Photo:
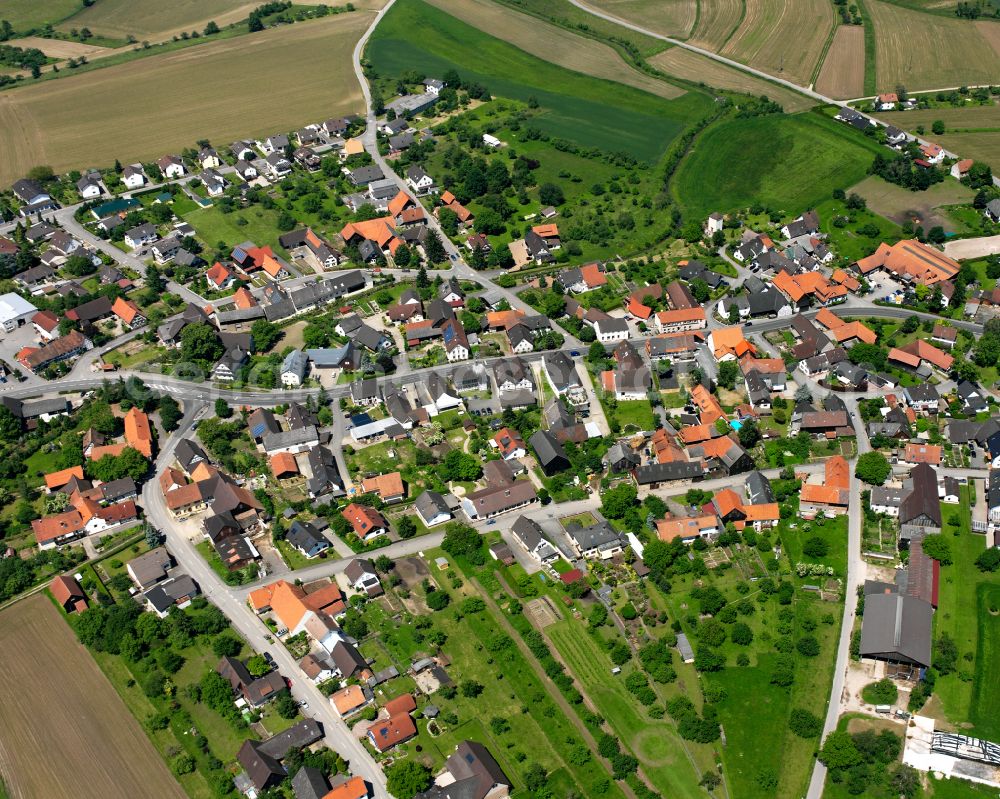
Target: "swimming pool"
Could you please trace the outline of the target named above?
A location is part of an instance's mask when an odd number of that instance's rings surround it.
[[[735,419],[737,420],[730,420],[729,423],[733,430],[739,431],[743,423],[741,420]]]

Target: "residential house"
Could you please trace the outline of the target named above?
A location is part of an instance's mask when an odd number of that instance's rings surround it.
[[[376,597],[381,595],[383,591],[380,581],[374,566],[370,560],[362,558],[356,558],[349,563],[344,572],[349,584],[356,592],[361,593],[369,597]]]
[[[331,545],[329,540],[311,523],[294,520],[286,534],[286,541],[304,556],[310,559],[318,556],[327,550]]]
[[[386,534],[388,530],[388,524],[383,515],[373,508],[355,503],[351,503],[341,511],[341,515],[351,524],[354,533],[362,541],[368,541],[377,536]]]
[[[561,556],[558,551],[547,538],[539,524],[528,517],[521,515],[514,523],[511,528],[511,533],[515,541],[534,559],[543,564],[549,564],[559,560]]]
[[[800,514],[805,518],[812,518],[821,513],[830,517],[848,512],[850,487],[850,466],[842,456],[833,456],[826,460],[822,482],[805,481],[800,488]]]

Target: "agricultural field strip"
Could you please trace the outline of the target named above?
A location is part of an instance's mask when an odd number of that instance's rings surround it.
[[[684,89],[643,73],[632,67],[610,46],[581,36],[489,0],[426,0],[429,4],[478,29],[536,57],[570,70],[597,78],[617,82],[668,99],[673,99],[685,93]]]
[[[873,21],[877,55],[876,62],[877,81],[880,87],[892,87],[903,83],[909,90],[932,89],[942,86],[980,84],[995,81],[1000,71],[1000,56],[995,45],[1000,33],[972,25],[963,20],[936,17],[929,24],[927,15],[879,0],[865,0],[867,12]],[[1000,23],[983,23],[1000,29]]]
[[[690,39],[690,44],[717,51],[722,48],[739,27],[746,12],[746,0],[699,0],[698,19]]]
[[[818,92],[835,98],[844,99],[856,96],[864,91],[864,69],[865,63],[864,40],[864,31],[857,26],[841,25],[836,28],[833,40],[820,68],[815,87]]]
[[[747,93],[756,96],[764,95],[781,104],[785,111],[792,113],[805,110],[815,105],[815,101],[797,92],[722,63],[688,49],[674,46],[648,59],[649,64],[667,73],[688,81],[701,82],[715,88]]]
[[[17,734],[0,736],[0,767],[7,786],[15,796],[81,796],[81,786],[86,786],[87,795],[121,799],[153,793],[166,799],[182,799],[185,795],[154,750],[136,719],[132,716],[85,648],[80,645],[48,595],[38,594],[4,610],[0,630],[0,647],[6,654],[5,678],[0,685],[0,723],[6,731],[17,730]],[[59,757],[41,758],[39,752],[61,753]]]
[[[51,165],[56,171],[137,160],[148,160],[189,145],[199,138],[225,141],[263,136],[362,109],[362,96],[351,66],[351,47],[373,18],[369,12],[353,12],[220,41],[62,79],[0,93],[0,145],[7,155],[0,167],[0,182],[8,185],[40,162]],[[255,69],[268,73],[269,79],[286,86],[280,103],[255,103],[253,115],[242,113],[257,88],[246,76]],[[144,112],[144,124],[137,130],[131,108],[119,98],[135,94],[158,98]],[[289,47],[297,53],[297,59],[288,59]],[[131,132],[126,138],[119,134],[125,128]]]
[[[798,0],[794,3],[776,3],[772,0],[746,0],[747,13],[739,27],[719,53],[746,63],[757,68],[789,78],[802,85],[809,85],[817,63],[834,25],[834,8],[828,0]],[[796,38],[796,48],[788,48],[789,38]]]
[[[645,25],[659,33],[683,39],[688,38],[699,19],[704,0],[657,0],[653,3],[648,0],[596,0],[595,6],[622,18]]]

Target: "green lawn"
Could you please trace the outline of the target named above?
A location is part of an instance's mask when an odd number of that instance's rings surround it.
[[[903,237],[901,227],[894,222],[870,210],[847,209],[844,201],[829,198],[818,205],[816,209],[819,215],[821,231],[828,235],[832,250],[845,261],[852,262],[872,254],[881,242],[894,243]],[[864,236],[859,230],[873,224],[879,231],[875,237]],[[838,216],[854,220],[841,227],[835,226],[834,221]]]
[[[218,242],[223,241],[229,248],[250,239],[259,246],[270,245],[277,254],[287,256],[286,252],[279,246],[278,239],[282,232],[277,225],[278,210],[269,210],[255,204],[249,208],[237,210],[229,214],[225,214],[215,206],[193,210],[183,215],[184,219],[194,227],[200,239],[210,248],[214,248]],[[242,226],[237,220],[245,220],[247,224]]]
[[[311,559],[307,558],[297,549],[285,540],[277,540],[275,544],[282,557],[291,569],[295,570],[320,563],[319,557]]]
[[[932,791],[928,794],[931,799],[995,799],[997,793],[995,788],[958,779],[938,779],[928,774]]]
[[[935,615],[935,638],[946,632],[955,640],[959,654],[956,672],[938,678],[934,693],[940,700],[948,720],[957,723],[971,722],[974,726],[967,732],[995,739],[1000,738],[1000,717],[997,709],[1000,704],[1000,696],[995,677],[1000,659],[1000,617],[989,614],[988,606],[995,603],[1000,604],[1000,573],[981,573],[973,562],[985,548],[985,536],[970,532],[968,487],[961,486],[959,506],[942,505],[943,533],[951,546],[953,564],[941,568],[938,609]],[[957,515],[959,523],[957,527],[950,522]],[[972,656],[971,662],[965,659],[966,655]]]
[[[43,2],[36,0],[5,0],[1,12],[2,18],[10,22],[17,32],[25,32],[33,28],[40,28],[46,23],[56,24],[71,16],[81,9],[81,3],[76,0],[47,0]]]
[[[612,663],[608,656],[585,631],[579,620],[569,618],[547,627],[545,633],[591,700],[625,746],[629,747],[639,760],[644,773],[663,796],[678,797],[704,796],[698,785],[700,773],[696,773],[684,751],[685,745],[669,718],[653,719],[625,687],[624,680],[628,672],[636,669],[634,665],[626,666],[621,674],[611,675]],[[688,743],[686,748],[697,753],[698,766],[704,771],[710,768],[714,756],[711,747]]]
[[[628,429],[648,431],[654,429],[655,425],[654,413],[649,400],[631,400],[627,401],[619,401],[614,409],[606,409],[609,416],[617,419],[623,431],[628,431]]]
[[[806,522],[796,517],[781,521],[779,528],[782,542],[787,549],[789,558],[793,564],[799,562],[832,566],[837,576],[846,577],[847,558],[848,517],[843,515],[832,519],[822,517]],[[827,555],[820,557],[805,555],[802,551],[805,542],[815,536],[826,542],[829,550]],[[815,578],[810,579],[815,583]]]
[[[993,741],[1000,740],[1000,682],[997,678],[997,666],[1000,661],[1000,615],[996,612],[1000,605],[1000,584],[980,582],[977,588],[978,641],[975,657],[975,675],[969,719],[973,722],[976,734]]]
[[[679,202],[693,218],[700,219],[712,211],[726,212],[758,203],[788,214],[799,213],[829,197],[834,189],[850,187],[864,176],[880,146],[819,113],[809,112],[795,116],[777,115],[731,120],[710,127],[697,139],[693,151],[685,158],[676,174],[673,190]]]
[[[545,133],[609,152],[626,152],[640,160],[654,163],[685,127],[711,110],[711,102],[706,95],[690,92],[670,102],[617,83],[584,76],[546,62],[486,34],[418,0],[398,4],[383,18],[370,41],[365,54],[380,75],[397,76],[409,71],[438,75],[456,68],[464,80],[482,83],[492,94],[526,102],[533,96],[538,102],[541,113],[533,118],[531,124]]]
[[[508,646],[501,654],[492,654],[488,648],[502,630],[498,619],[488,610],[456,618],[453,612],[433,613],[433,626],[447,635],[443,650],[450,659],[449,673],[456,682],[472,680],[484,687],[480,696],[469,699],[461,694],[449,700],[436,693],[431,700],[442,709],[442,736],[431,736],[424,721],[418,721],[419,736],[402,747],[410,756],[420,758],[436,771],[461,739],[469,738],[484,743],[519,789],[524,771],[533,761],[543,767],[556,782],[579,796],[606,799],[623,799],[622,793],[614,783],[602,794],[595,788],[607,774],[594,759],[581,766],[569,766],[568,753],[579,736],[569,719],[564,716],[517,648]],[[395,664],[403,668],[418,654],[433,651],[408,615],[403,623],[387,614],[380,604],[368,605],[364,613],[371,632],[377,634],[381,647],[371,636],[361,645],[367,653],[370,647],[387,650]],[[435,581],[453,596],[453,606],[464,597],[477,594],[475,588],[467,578],[458,590],[452,587],[448,572],[431,571]],[[499,732],[493,729],[493,718],[505,720],[509,728]],[[451,711],[457,716],[457,724],[449,724],[445,719]],[[394,686],[383,693],[388,699],[401,689]],[[435,550],[427,555],[430,560],[441,551]]]

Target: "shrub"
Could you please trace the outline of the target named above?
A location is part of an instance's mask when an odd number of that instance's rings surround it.
[[[629,602],[623,606],[620,612],[621,617],[626,620],[633,620],[637,618],[638,614],[634,606]]]
[[[897,699],[898,695],[898,690],[894,683],[889,678],[884,678],[876,682],[867,685],[863,688],[862,695],[865,701],[871,704],[878,705],[884,704],[889,705],[893,704]]]
[[[825,540],[817,536],[813,536],[806,541],[803,547],[803,553],[809,557],[818,558],[825,557],[829,551],[829,545]]]
[[[789,726],[792,732],[798,736],[804,738],[815,738],[821,733],[823,724],[820,718],[808,710],[803,708],[794,708],[790,715]]]
[[[799,639],[795,647],[801,655],[809,657],[814,657],[820,654],[820,646],[818,641],[814,636],[808,635]]]

